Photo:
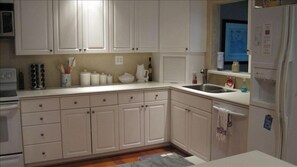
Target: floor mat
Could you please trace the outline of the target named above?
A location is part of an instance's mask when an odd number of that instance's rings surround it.
[[[131,163],[123,164],[115,166],[116,167],[184,167],[194,165],[194,164],[188,161],[178,154],[173,153],[163,157],[160,155],[153,155],[149,157],[149,156],[144,158],[143,157],[141,161],[139,161]]]

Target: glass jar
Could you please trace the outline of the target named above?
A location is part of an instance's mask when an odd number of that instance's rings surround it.
[[[233,61],[232,68],[232,72],[236,72],[235,73],[239,72],[239,62],[237,61]]]

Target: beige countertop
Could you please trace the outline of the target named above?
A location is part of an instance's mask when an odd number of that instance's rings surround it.
[[[296,167],[296,166],[276,158],[266,154],[259,151],[253,151],[249,152],[224,158],[204,163],[192,166],[195,167]]]
[[[60,88],[51,88],[43,90],[26,90],[17,92],[18,96],[22,99],[26,98],[30,98],[50,96],[55,96],[72,95],[77,94],[100,93],[105,93],[119,91],[141,90],[146,89],[150,90],[151,89],[165,89],[169,88],[173,89],[196,95],[205,96],[203,97],[222,100],[242,105],[249,106],[249,101],[250,93],[243,93],[239,91],[241,90],[236,90],[236,92],[220,93],[209,93],[205,92],[182,87],[184,85],[191,85],[189,84],[173,84],[167,83],[151,82],[148,83],[143,83],[121,84],[114,85],[98,86],[82,87]]]

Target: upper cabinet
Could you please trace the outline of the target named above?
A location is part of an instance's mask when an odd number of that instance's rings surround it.
[[[128,1],[114,0],[110,0],[109,16],[110,26],[110,52],[158,52],[158,47],[159,11],[159,1],[155,0],[147,1]]]
[[[206,24],[207,10],[207,1],[187,0],[161,0],[160,3],[160,52],[206,52],[206,30],[207,22]]]
[[[15,37],[16,51],[16,55],[33,55],[53,54],[53,32],[52,9],[52,1],[47,1],[25,0],[14,0],[15,16],[15,30],[16,28]]]
[[[106,0],[89,1],[71,0],[58,0],[54,2],[54,33],[55,49],[55,53],[61,54],[82,53],[94,53],[107,52],[107,9],[108,5]]]

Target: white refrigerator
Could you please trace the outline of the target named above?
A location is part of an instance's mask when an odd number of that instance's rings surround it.
[[[297,165],[297,4],[293,5],[287,5],[275,7],[257,9],[253,9],[252,13],[251,32],[252,71],[250,108],[249,113],[248,142],[248,150],[258,150],[267,153],[291,163]]]

